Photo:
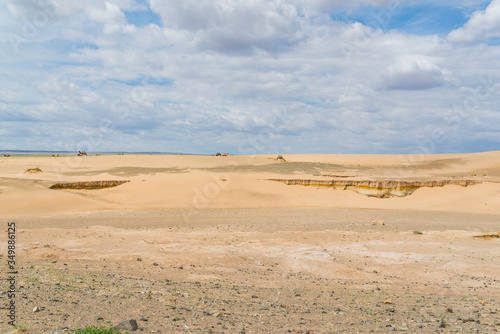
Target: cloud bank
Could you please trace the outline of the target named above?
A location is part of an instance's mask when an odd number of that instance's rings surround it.
[[[246,2],[237,0],[149,1],[120,0],[75,2],[63,0],[0,0],[0,136],[1,149],[33,149],[105,151],[160,151],[202,153],[225,151],[235,154],[290,152],[317,153],[444,153],[500,149],[500,93],[500,48],[497,43],[500,0],[485,3],[481,1],[443,2],[443,10],[459,7],[466,21],[462,26],[439,27],[448,34],[428,32],[414,35],[397,26],[413,2],[374,0],[352,1],[347,8],[341,1],[261,0]],[[347,15],[347,19],[335,19],[339,9]]]

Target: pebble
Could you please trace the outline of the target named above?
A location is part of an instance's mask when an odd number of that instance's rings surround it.
[[[115,328],[123,330],[127,330],[134,331],[138,329],[138,326],[136,320],[130,319],[132,320],[128,320],[120,322]]]
[[[33,308],[33,313],[41,311],[39,310],[41,309],[37,306]]]

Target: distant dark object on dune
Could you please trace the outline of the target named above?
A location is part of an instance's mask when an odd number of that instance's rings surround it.
[[[10,157],[10,154],[4,154],[4,157]]]
[[[217,156],[224,156],[225,157],[230,155],[227,153],[222,153],[222,154],[219,152],[218,152],[214,155]]]
[[[87,152],[85,151],[78,151],[77,157],[78,156],[87,156]]]
[[[60,183],[52,185],[49,189],[81,189],[92,190],[108,188],[115,187],[122,184],[131,181],[127,180],[112,180],[108,181],[94,181],[82,182],[64,183]]]
[[[217,156],[221,156],[221,154],[222,153],[218,152],[214,155]]]
[[[277,155],[279,156],[275,159],[277,160],[286,162],[286,161],[282,155]]]

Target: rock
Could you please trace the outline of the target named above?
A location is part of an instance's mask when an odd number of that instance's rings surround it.
[[[133,331],[138,330],[138,326],[136,320],[135,320],[131,319],[133,320],[128,320],[120,322],[115,328],[123,330]]]
[[[140,258],[137,258],[137,261],[142,261],[142,258],[138,257]]]
[[[449,313],[453,313],[453,309],[450,307],[448,307],[446,311]]]
[[[392,305],[393,303],[394,302],[390,299],[388,299],[383,303],[386,304]]]
[[[156,262],[153,262],[154,267],[155,266],[156,266],[160,265]]]
[[[37,306],[33,308],[33,313],[41,311],[39,310],[41,309]]]

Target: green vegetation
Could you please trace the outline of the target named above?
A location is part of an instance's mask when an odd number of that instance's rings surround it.
[[[76,334],[123,334],[124,332],[120,330],[112,327],[107,327],[103,326],[99,327],[95,326],[88,326],[83,329],[74,329],[69,333]],[[131,334],[129,332],[126,332],[124,333]]]
[[[413,234],[421,235],[424,233],[422,231],[416,230],[412,232],[414,233]]]
[[[446,328],[448,325],[445,318],[443,317],[442,317],[440,322],[440,326],[438,327],[442,328]]]
[[[27,331],[27,327],[23,325],[17,325],[13,327],[15,328],[13,329],[15,329],[19,332],[23,332]]]

